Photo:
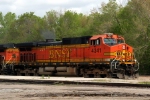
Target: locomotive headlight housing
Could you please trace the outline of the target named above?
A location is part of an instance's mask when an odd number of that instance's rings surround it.
[[[125,49],[125,45],[123,45],[122,47],[123,51]]]
[[[138,60],[134,59],[135,62],[138,62],[136,61]]]

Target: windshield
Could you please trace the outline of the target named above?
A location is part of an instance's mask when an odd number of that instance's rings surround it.
[[[111,46],[112,45],[113,45],[117,44],[116,40],[112,38],[105,38],[104,41],[104,43]]]
[[[117,42],[118,44],[123,43],[124,43],[124,40],[122,39],[118,39]]]

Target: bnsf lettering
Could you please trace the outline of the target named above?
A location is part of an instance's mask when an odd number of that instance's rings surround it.
[[[60,50],[61,49],[55,49],[57,50],[52,50],[48,51],[50,52],[50,58],[68,58],[69,56],[69,50],[68,49],[64,49]]]

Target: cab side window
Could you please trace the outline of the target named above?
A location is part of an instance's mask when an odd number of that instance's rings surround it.
[[[91,45],[100,45],[100,39],[99,38],[95,40],[91,40]]]

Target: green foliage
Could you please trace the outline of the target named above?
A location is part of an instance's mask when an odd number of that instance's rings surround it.
[[[140,67],[140,73],[143,74],[148,74],[149,76],[150,72],[150,60],[149,62],[150,58],[150,50],[149,52],[150,48],[150,45],[147,46],[149,47],[145,47],[146,49],[143,53],[142,58],[141,56],[142,60],[140,62],[141,66]],[[150,42],[149,41],[149,43],[150,43]]]
[[[92,16],[93,20],[93,22],[91,26],[91,30],[94,30],[92,31],[98,34],[101,34],[109,32],[110,34],[110,32],[114,32],[114,30],[112,30],[113,24],[115,23],[119,24],[118,23],[117,15],[120,10],[121,6],[118,5],[115,0],[111,0],[106,4],[104,3],[100,6],[102,7],[97,9],[99,10],[93,12],[90,16]]]
[[[47,12],[43,19],[45,23],[44,27],[45,25],[45,30],[48,30],[56,34],[57,29],[59,21],[58,23],[58,21],[60,17],[60,16],[59,12],[57,12],[53,10],[48,12]]]
[[[8,39],[7,38],[10,33],[10,31],[9,31],[11,28],[11,24],[16,21],[16,15],[13,13],[9,12],[5,15],[3,17],[2,11],[0,14],[0,28],[1,26],[0,31],[0,39],[1,37],[0,42],[4,43],[8,42]]]
[[[45,76],[43,75],[42,74],[41,79],[45,79]]]
[[[9,35],[8,33],[7,37],[9,41],[7,42],[12,42],[16,43],[21,42],[27,42],[38,41],[43,40],[41,36],[41,33],[43,29],[42,23],[43,25],[43,20],[39,17],[35,16],[33,12],[29,12],[31,13],[24,13],[23,15],[19,16],[17,20],[15,22],[11,23],[10,29],[7,31],[9,31]]]
[[[80,13],[81,14],[79,14],[75,12],[69,11],[70,10],[63,12],[65,13],[59,12],[57,12],[52,10],[52,11],[46,13],[46,14],[43,19],[44,19],[44,20],[46,24],[45,26],[46,26],[48,30],[52,32],[56,35],[57,39],[62,39],[64,37],[72,37],[86,35],[86,32],[88,35],[89,25],[88,27],[89,21],[89,20],[87,16]]]
[[[72,37],[84,35],[84,34],[86,31],[86,27],[85,27],[87,24],[86,20],[87,18],[85,15],[76,13],[77,12],[67,11],[63,14],[65,15],[61,15],[59,19],[58,24],[57,31],[56,31],[57,33],[56,34],[60,40],[61,39],[64,37]]]

